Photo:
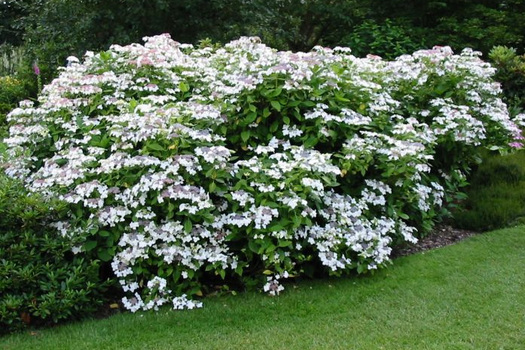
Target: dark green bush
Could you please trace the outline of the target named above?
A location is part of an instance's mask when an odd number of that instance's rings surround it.
[[[502,85],[505,95],[506,102],[511,106],[522,110],[525,109],[525,55],[518,55],[516,49],[503,46],[496,46],[490,51],[489,56],[493,65],[498,69],[495,77]]]
[[[484,231],[511,225],[525,216],[525,152],[521,151],[514,154],[502,156],[493,154],[488,154],[483,157],[484,161],[473,174],[470,185],[467,190],[468,198],[454,214],[454,224],[461,228]]]
[[[16,107],[18,102],[27,96],[27,92],[22,82],[14,77],[8,76],[0,77],[0,138],[2,135],[2,131],[6,126],[6,116],[12,109]]]
[[[363,56],[369,54],[378,55],[386,59],[392,59],[403,54],[411,53],[424,47],[422,40],[417,41],[413,35],[409,35],[408,31],[413,30],[407,23],[397,23],[387,18],[384,22],[380,23],[373,20],[366,20],[355,28],[352,31],[345,39],[345,44],[352,48],[352,52],[358,56]]]
[[[99,308],[103,300],[103,292],[107,287],[107,283],[102,283],[99,279],[99,261],[86,261],[80,256],[73,255],[70,250],[75,243],[75,239],[64,239],[52,228],[45,226],[47,222],[63,213],[63,207],[61,203],[44,201],[41,197],[26,192],[21,183],[8,178],[2,174],[0,178],[0,335],[29,326],[55,323],[63,320],[79,318],[94,312]]]

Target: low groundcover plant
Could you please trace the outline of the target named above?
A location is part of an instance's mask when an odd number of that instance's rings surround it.
[[[453,201],[480,147],[504,150],[520,146],[521,135],[517,122],[510,119],[505,104],[499,99],[500,87],[491,78],[495,70],[470,49],[456,55],[447,47],[438,47],[386,61],[374,56],[363,59],[352,56],[348,48],[316,48],[310,53],[279,52],[260,43],[257,38],[242,38],[220,47],[197,47],[177,43],[166,35],[145,38],[145,45],[114,46],[98,54],[88,52],[81,63],[73,61],[41,94],[37,106],[27,100],[9,114],[10,128],[7,174],[24,180],[28,188],[50,198],[57,197],[70,204],[69,220],[52,223],[64,238],[84,242],[73,249],[109,262],[126,295],[122,303],[131,311],[154,309],[171,302],[176,309],[202,306],[192,297],[201,295],[209,283],[242,282],[245,286],[257,285],[273,296],[283,290],[282,280],[292,276],[325,273],[365,272],[387,264],[393,245],[406,241],[413,242],[432,227],[432,222],[445,211],[445,203]]]

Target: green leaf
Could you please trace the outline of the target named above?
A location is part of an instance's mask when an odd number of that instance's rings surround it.
[[[102,237],[108,237],[111,233],[108,231],[104,230],[100,230],[99,232],[98,230],[98,235]]]
[[[280,247],[288,247],[292,245],[293,243],[292,241],[286,240],[281,240],[278,245]]]
[[[276,97],[280,95],[282,91],[282,89],[283,88],[279,87],[275,89],[268,94],[268,97],[272,97],[272,98]]]
[[[282,107],[280,103],[277,101],[270,101],[271,106],[276,110],[280,112]]]
[[[318,142],[318,138],[313,136],[310,136],[304,143],[304,147],[307,148],[311,148],[315,146]]]
[[[274,232],[280,231],[284,229],[284,227],[280,224],[276,224],[271,226],[268,228],[269,231]]]
[[[102,51],[104,52],[100,52],[99,55],[101,61],[105,62],[109,61],[112,57],[111,51]]]
[[[58,166],[62,166],[68,163],[68,160],[64,158],[59,158],[61,159],[57,159],[55,162]]]
[[[242,141],[246,143],[248,140],[250,136],[250,130],[246,130],[241,132],[241,137]]]
[[[409,216],[407,214],[400,212],[399,211],[398,216],[401,218],[407,220],[409,219]]]
[[[152,149],[150,150],[160,151],[164,151],[165,148],[159,144],[154,142],[152,143],[147,144],[147,148]]]
[[[130,112],[134,112],[136,107],[137,107],[138,103],[135,99],[131,99],[129,102],[129,110]]]
[[[86,251],[90,251],[94,249],[97,245],[97,241],[93,240],[89,240],[84,243],[83,248]]]
[[[300,226],[302,222],[302,217],[296,215],[295,214],[292,218],[295,229],[296,228]]]
[[[113,257],[109,250],[109,249],[98,250],[97,254],[100,260],[106,262],[110,261]]]
[[[336,101],[337,100],[341,102],[350,102],[350,100],[346,98],[339,94],[335,94]]]
[[[193,226],[191,220],[188,218],[186,218],[184,222],[184,229],[185,233],[190,233],[192,229]]]
[[[275,133],[278,129],[279,127],[279,123],[278,121],[274,121],[271,125],[270,127],[270,131],[271,133]]]
[[[260,246],[255,241],[251,240],[248,243],[248,247],[251,251],[255,253],[259,253]]]
[[[303,102],[302,100],[301,105],[308,108],[309,107],[313,107],[317,104],[315,102],[308,100],[304,101]]]
[[[185,82],[181,82],[180,81],[179,86],[180,91],[184,93],[189,91],[189,87]]]
[[[247,114],[245,119],[242,123],[242,125],[248,125],[252,123],[256,120],[257,116],[257,113],[255,112],[251,112]]]
[[[277,248],[274,244],[270,243],[266,246],[265,252],[268,254],[268,253],[272,253]]]

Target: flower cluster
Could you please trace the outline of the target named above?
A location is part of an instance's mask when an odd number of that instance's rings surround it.
[[[126,295],[122,303],[131,311],[154,309],[170,302],[176,309],[202,306],[190,298],[205,293],[209,279],[255,281],[272,296],[283,290],[281,280],[318,269],[331,274],[375,269],[388,263],[393,244],[415,240],[431,226],[447,196],[456,190],[479,146],[503,149],[521,146],[522,135],[499,98],[500,87],[491,80],[494,69],[469,49],[456,56],[446,47],[420,51],[388,62],[376,57],[357,59],[345,48],[330,49],[317,47],[310,53],[278,52],[260,43],[257,38],[242,38],[219,48],[184,46],[164,35],[145,38],[145,45],[112,46],[107,52],[87,53],[82,62],[73,58],[57,79],[43,89],[37,106],[27,101],[11,112],[7,173],[24,179],[29,189],[63,199],[71,208],[69,222],[53,223],[65,239],[83,238],[82,252],[109,262]]]

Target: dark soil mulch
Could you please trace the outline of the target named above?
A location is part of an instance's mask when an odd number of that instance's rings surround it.
[[[394,248],[391,257],[394,258],[408,255],[432,249],[450,245],[469,237],[480,234],[480,232],[471,231],[454,228],[448,225],[439,225],[428,235],[420,240],[415,244],[404,245],[399,247]]]

